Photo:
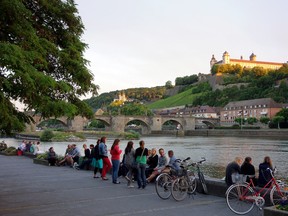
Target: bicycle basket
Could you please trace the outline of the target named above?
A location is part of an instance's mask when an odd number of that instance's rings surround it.
[[[235,183],[245,183],[247,179],[247,175],[245,175],[237,173],[233,173],[231,176],[232,178],[232,182]]]

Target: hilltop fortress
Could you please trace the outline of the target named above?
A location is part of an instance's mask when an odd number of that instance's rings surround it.
[[[223,60],[217,61],[213,54],[210,62],[210,67],[212,68],[213,66],[219,64],[217,65],[228,64],[235,65],[237,64],[243,67],[251,68],[256,67],[262,67],[266,69],[279,69],[283,64],[284,63],[273,62],[257,61],[256,59],[256,55],[253,53],[250,55],[249,60],[244,60],[242,56],[241,55],[240,59],[232,59],[227,51],[226,50],[223,54],[222,59]]]

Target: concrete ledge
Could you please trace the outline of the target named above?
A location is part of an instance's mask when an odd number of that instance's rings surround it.
[[[269,207],[265,207],[263,211],[263,216],[288,216],[288,211],[279,210],[277,209],[273,206]]]
[[[23,156],[25,156],[31,158],[36,158],[37,156],[30,152],[23,152]]]
[[[208,191],[208,194],[211,195],[222,197],[225,197],[225,194],[228,187],[226,185],[225,181],[219,179],[211,178],[205,178]],[[199,181],[197,181],[197,192],[202,192],[202,187]]]
[[[34,164],[46,165],[47,167],[49,165],[48,160],[46,160],[34,158],[33,161]]]
[[[0,151],[1,156],[2,155],[9,156],[17,156],[17,152],[13,152],[7,153],[3,151]]]

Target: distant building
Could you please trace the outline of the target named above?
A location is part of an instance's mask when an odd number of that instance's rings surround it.
[[[228,64],[235,65],[237,64],[243,67],[250,68],[256,67],[256,66],[265,68],[266,69],[279,69],[282,65],[283,67],[283,63],[272,62],[258,61],[256,59],[256,55],[253,53],[250,55],[249,60],[244,60],[242,56],[241,55],[240,59],[232,59],[227,51],[226,50],[223,54],[222,59],[223,60],[217,61],[213,54],[210,61],[210,65],[211,69],[215,64],[221,65],[224,64]]]
[[[116,101],[120,101],[124,102],[128,100],[124,92],[120,92],[114,99],[114,103]]]
[[[221,123],[235,123],[234,119],[242,117],[245,118],[254,117],[259,120],[262,117],[267,117],[271,119],[272,118],[282,109],[282,104],[276,103],[273,99],[269,98],[260,98],[262,99],[246,100],[233,102],[229,102],[226,106],[224,106],[220,113],[220,119]]]
[[[197,106],[195,107],[186,107],[182,109],[179,110],[179,115],[184,116],[192,116],[202,118],[219,118],[219,115],[220,113],[218,108],[207,106]]]

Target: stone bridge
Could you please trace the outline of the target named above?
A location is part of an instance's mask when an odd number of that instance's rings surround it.
[[[168,121],[172,121],[176,125],[180,125],[179,130],[185,131],[188,130],[195,130],[195,117],[185,117],[155,116],[151,117],[145,116],[128,116],[120,115],[116,116],[112,116],[94,115],[94,119],[101,121],[105,124],[105,130],[107,131],[124,132],[127,125],[132,121],[137,120],[140,124],[142,134],[149,134],[154,131],[162,131],[162,126]],[[64,116],[56,119],[62,122],[69,130],[82,131],[85,126],[89,125],[91,120],[78,116],[74,117],[74,119],[70,119]],[[42,119],[40,115],[34,115],[33,118],[36,124],[31,124],[26,126],[26,131],[35,131],[38,125],[43,121],[48,119]]]
[[[111,116],[95,115],[94,119],[101,121],[105,124],[105,130],[107,131],[124,132],[126,127],[132,122],[136,121],[140,123],[141,131],[142,134],[150,134],[154,132],[158,132],[163,130],[162,127],[167,121],[172,122],[176,129],[177,124],[179,131],[184,131],[182,132],[193,130],[201,125],[206,124],[208,126],[214,127],[215,125],[219,124],[219,119],[210,119],[190,117],[184,116],[186,117],[168,116],[154,116],[150,117],[146,116],[127,116],[121,115],[115,116]],[[80,116],[77,116],[72,119],[65,117],[61,117],[56,119],[60,121],[70,130],[82,131],[84,127],[88,125],[91,121],[90,119],[84,118]],[[38,124],[46,119],[41,119],[41,115],[36,115],[32,117],[35,121],[35,124],[27,125],[26,131],[35,131]]]

